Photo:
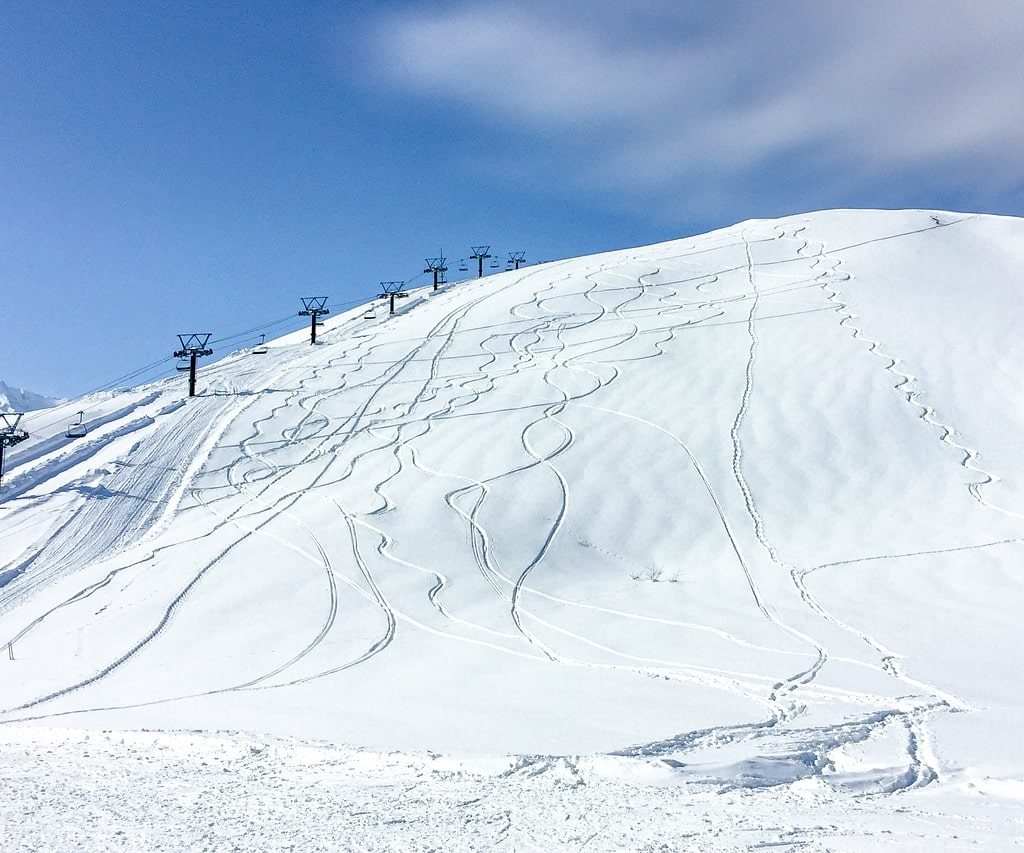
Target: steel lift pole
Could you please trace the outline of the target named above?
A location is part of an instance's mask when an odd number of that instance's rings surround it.
[[[325,308],[328,297],[308,297],[300,299],[303,305],[303,310],[298,312],[299,316],[311,316],[311,324],[310,341],[311,345],[315,345],[316,341],[316,331],[318,323],[318,317],[330,313],[329,309]]]
[[[213,350],[207,346],[213,333],[193,333],[189,334],[179,334],[180,349],[172,355],[176,358],[189,358],[189,398],[196,396],[197,364],[198,358],[213,354]]]

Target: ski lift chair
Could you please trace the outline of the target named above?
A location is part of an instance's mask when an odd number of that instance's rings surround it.
[[[268,348],[265,343],[265,334],[261,334],[261,339],[258,345],[251,350],[252,354],[268,354]]]
[[[78,411],[78,420],[68,425],[66,432],[66,437],[69,439],[75,439],[83,437],[87,435],[87,429],[83,422],[84,415],[84,411]]]
[[[460,261],[459,270],[461,272],[468,272],[468,267],[465,261],[463,260],[464,261]]]
[[[189,371],[191,367],[189,358],[184,357],[178,359],[176,365],[176,370],[181,371]]]
[[[498,261],[497,260],[493,260],[489,266],[493,269],[498,269],[500,265]]]

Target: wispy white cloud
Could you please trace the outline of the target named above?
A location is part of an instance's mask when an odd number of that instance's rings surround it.
[[[717,65],[713,58],[695,51],[682,56],[652,57],[642,44],[614,43],[606,37],[545,11],[525,12],[503,5],[475,5],[441,13],[416,12],[388,19],[376,44],[386,73],[392,82],[427,95],[445,97],[546,128],[589,122],[629,122],[676,99],[680,93],[696,87]]]
[[[863,0],[859,3],[779,2],[752,14],[753,4],[637,4],[606,0],[599,13],[581,4],[474,2],[396,14],[382,22],[375,45],[379,76],[388,86],[513,120],[568,158],[588,163],[576,172],[588,186],[648,187],[668,200],[684,190],[705,196],[742,194],[741,183],[759,170],[773,168],[781,180],[833,181],[836,187],[881,180],[903,171],[936,172],[955,182],[969,172],[1000,190],[1024,178],[1024,9],[1019,2],[940,0]]]

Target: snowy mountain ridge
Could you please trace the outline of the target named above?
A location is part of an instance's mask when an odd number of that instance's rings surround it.
[[[48,408],[58,403],[59,399],[39,394],[9,385],[0,380],[0,412],[24,412]]]
[[[824,211],[774,220],[753,220],[697,237],[549,263],[411,295],[392,317],[378,303],[329,316],[313,347],[302,330],[274,341],[264,356],[244,349],[200,370],[200,397],[186,400],[181,376],[67,404],[86,413],[87,437],[68,442],[61,413],[25,419],[32,438],[12,450],[0,497],[0,642],[15,658],[0,661],[0,757],[45,774],[46,743],[65,744],[69,779],[99,772],[93,749],[138,769],[104,784],[136,804],[138,838],[145,839],[147,804],[162,797],[137,757],[159,749],[160,777],[188,778],[199,764],[244,762],[247,798],[273,800],[275,768],[314,767],[325,813],[385,812],[409,831],[329,818],[311,844],[424,845],[427,835],[450,847],[653,847],[667,838],[727,848],[784,843],[873,848],[903,834],[916,847],[948,846],[959,833],[991,846],[1019,842],[1024,746],[1006,735],[1024,725],[1017,647],[1024,588],[1018,568],[1024,533],[1024,337],[1020,333],[1024,219],[927,211]],[[16,798],[0,805],[0,818],[37,841],[53,828],[21,811]],[[625,792],[651,826],[630,838],[613,803]],[[178,827],[184,847],[211,842],[202,829]],[[599,843],[587,840],[594,814],[610,816]],[[81,729],[100,733],[83,753]],[[21,781],[27,801],[45,794]],[[429,794],[405,796],[413,779]]]

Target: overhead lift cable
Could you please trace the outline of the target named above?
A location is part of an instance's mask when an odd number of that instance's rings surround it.
[[[63,410],[80,405],[82,398],[118,388],[141,376],[161,368],[149,381],[153,382],[170,377],[174,374],[173,357],[164,356],[121,375],[107,380],[78,394],[73,398],[45,410],[51,417],[41,423],[32,423],[33,431],[39,433],[59,424],[65,424],[67,417]],[[222,344],[243,339],[251,335],[254,341],[257,334],[266,332],[294,321],[295,315],[290,314],[211,341],[209,346]],[[368,299],[361,297],[337,305],[335,311],[366,304]],[[401,290],[433,270],[427,269],[402,282]],[[88,413],[98,407],[102,401],[98,401],[92,405],[80,410]]]

